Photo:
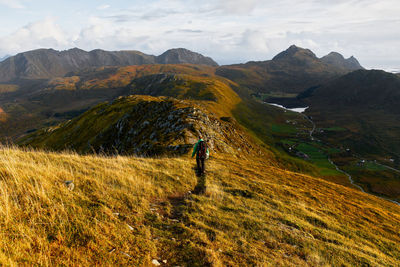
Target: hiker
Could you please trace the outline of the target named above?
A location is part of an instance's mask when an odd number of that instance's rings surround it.
[[[205,159],[208,159],[209,155],[209,151],[207,147],[207,144],[200,136],[198,142],[195,144],[192,155],[193,158],[196,154],[196,160],[198,173],[199,175],[203,175],[205,172]]]

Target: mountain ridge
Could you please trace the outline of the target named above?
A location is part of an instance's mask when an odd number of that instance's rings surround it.
[[[0,57],[0,62],[4,61],[5,60],[10,57],[12,57],[10,55],[6,55],[2,57]]]
[[[349,68],[348,60],[338,61],[339,63],[319,58],[310,50],[293,45],[281,52],[272,59],[264,61],[252,61],[242,64],[238,64],[222,66],[217,68],[216,74],[232,80],[243,86],[247,87],[257,93],[269,93],[274,92],[295,93],[299,93],[312,86],[318,85],[327,81],[333,79],[350,72],[354,71],[354,67]],[[350,62],[354,61],[352,58]]]
[[[0,63],[0,82],[8,82],[20,79],[46,79],[63,76],[67,73],[89,68],[107,66],[122,66],[152,64],[184,64],[188,63],[218,66],[216,62],[210,58],[183,48],[173,49],[168,50],[159,56],[148,55],[139,51],[132,50],[112,51],[107,51],[99,49],[92,50],[88,52],[78,48],[61,51],[57,51],[53,49],[40,49],[24,52],[8,58]]]

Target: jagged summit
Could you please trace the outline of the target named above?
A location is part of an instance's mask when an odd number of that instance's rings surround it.
[[[314,59],[318,58],[316,56],[311,50],[302,48],[295,45],[291,45],[288,49],[282,52],[277,55],[272,59],[273,61],[280,60],[284,60],[291,59],[295,57],[300,58],[309,58]]]
[[[350,70],[354,70],[363,69],[363,68],[358,61],[354,56],[352,56],[347,59],[345,59],[340,53],[334,52],[332,52],[327,55],[321,58],[321,61],[328,64],[341,68],[349,69]]]

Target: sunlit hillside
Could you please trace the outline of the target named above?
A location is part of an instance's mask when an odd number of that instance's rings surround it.
[[[204,181],[194,175],[194,160],[188,158],[154,158],[83,156],[71,153],[58,154],[2,147],[0,151],[0,262],[4,265],[121,265],[149,266],[154,259],[166,266],[230,266],[307,265],[315,266],[334,265],[348,265],[397,266],[400,261],[400,206],[352,189],[330,183],[323,180],[286,171],[252,158],[247,160],[222,155],[209,159],[206,183],[207,190],[204,195],[193,194],[195,188],[203,185]]]

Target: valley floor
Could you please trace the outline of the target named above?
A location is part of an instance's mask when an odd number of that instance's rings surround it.
[[[200,183],[194,173],[195,160],[188,158],[155,158],[83,156],[72,153],[53,153],[2,147],[0,151],[0,264],[5,265],[121,265],[149,266],[154,259],[166,266],[179,266],[307,265],[315,266],[332,265],[351,265],[396,266],[400,264],[400,206],[359,191],[318,179],[280,169],[259,160],[246,160],[219,155],[209,160],[205,194],[195,195],[192,190]],[[65,185],[65,181],[73,181],[74,188]]]

